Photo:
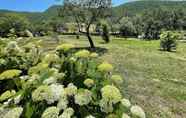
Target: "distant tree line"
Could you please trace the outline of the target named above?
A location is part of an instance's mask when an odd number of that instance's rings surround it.
[[[134,16],[128,16],[127,14],[123,13],[124,14],[123,17],[119,18],[112,18],[111,23],[112,32],[117,32],[122,36],[132,36],[134,37],[141,36],[146,39],[159,39],[162,31],[167,31],[174,30],[172,31],[179,30],[186,30],[186,12],[182,9],[181,8],[175,9],[157,8],[158,9],[153,9],[149,11],[150,10],[142,12],[144,13],[137,14]]]
[[[135,37],[152,40],[153,39],[159,39],[162,31],[175,31],[175,30],[179,31],[186,30],[186,13],[184,9],[185,8],[179,7],[170,9],[170,8],[163,7],[159,7],[157,8],[153,8],[150,10],[144,10],[141,12],[132,15],[128,13],[129,12],[125,10],[117,11],[122,15],[115,15],[115,13],[111,14],[110,16],[106,18],[105,23],[106,21],[107,25],[102,25],[99,20],[93,20],[95,21],[90,24],[95,26],[95,31],[89,31],[90,35],[91,33],[104,34],[103,39],[104,38],[106,37],[105,33],[101,33],[104,31],[108,34],[114,34],[119,36],[128,37]],[[95,18],[90,16],[86,16],[89,14],[83,14],[81,18],[79,14],[77,18],[83,19],[78,24],[80,25],[76,25],[76,21],[74,20],[64,20],[67,18],[62,17],[58,17],[56,16],[52,18],[48,19],[43,19],[36,22],[32,22],[28,17],[14,13],[9,13],[1,15],[0,16],[0,37],[7,37],[15,35],[15,36],[20,37],[27,36],[29,31],[35,36],[42,36],[49,35],[55,33],[65,33],[70,32],[75,34],[82,30],[81,27],[81,23],[86,17],[89,21],[88,17],[89,18]]]

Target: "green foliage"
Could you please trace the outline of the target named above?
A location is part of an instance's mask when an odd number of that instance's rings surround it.
[[[98,118],[102,118],[114,116],[117,118],[122,117],[126,114],[130,115],[134,114],[130,111],[130,107],[126,107],[129,101],[123,100],[122,94],[117,86],[117,84],[113,84],[113,81],[122,81],[122,77],[121,79],[120,76],[112,75],[113,66],[107,62],[101,63],[97,62],[95,59],[99,54],[89,52],[88,50],[84,50],[76,52],[71,44],[65,44],[57,47],[56,51],[47,53],[48,55],[41,57],[42,58],[33,65],[27,67],[29,68],[20,69],[23,71],[21,75],[16,73],[16,79],[4,80],[0,80],[1,83],[3,83],[0,99],[2,104],[0,107],[1,113],[5,114],[8,118],[9,116],[19,118],[30,118],[34,117],[41,118],[65,118],[78,117],[82,118],[90,116]],[[139,116],[145,112],[139,108],[137,110],[133,109],[134,113],[137,117],[145,118],[143,117]],[[22,50],[24,49],[17,46],[16,47]],[[23,53],[24,57],[28,53]],[[23,66],[24,64],[29,62],[23,62]],[[8,57],[3,57],[4,60]],[[18,107],[19,105],[19,109],[14,109]],[[17,56],[15,55],[9,55],[12,56]],[[11,85],[10,83],[15,84]],[[8,112],[6,112],[8,108]],[[15,108],[11,107],[14,106]]]
[[[120,24],[121,24],[119,31],[120,29],[120,34],[123,36],[135,36],[136,34],[136,30],[131,18],[125,17],[124,17],[120,20]]]
[[[8,13],[3,15],[0,17],[1,22],[0,23],[0,36],[5,37],[12,37],[21,36],[22,32],[27,29],[28,29],[29,23],[27,18],[22,15],[20,15],[12,13]]]
[[[181,35],[177,33],[169,31],[165,31],[167,32],[163,32],[160,36],[161,39],[160,44],[161,49],[165,51],[171,51],[176,50],[177,44],[176,40],[178,40],[182,37],[180,37]]]
[[[185,30],[186,26],[185,24],[186,15],[184,11],[185,11],[186,2],[185,1],[181,2],[173,1],[135,1],[137,2],[132,2],[113,8],[114,14],[113,12],[112,21],[113,27],[117,27],[118,26],[118,22],[120,21],[120,25],[121,27],[119,28],[122,35],[127,36],[138,36],[144,35],[144,38],[150,40],[159,39],[162,30]]]
[[[110,37],[109,26],[107,23],[108,22],[103,22],[102,25],[102,39],[107,43],[111,42],[110,41]]]

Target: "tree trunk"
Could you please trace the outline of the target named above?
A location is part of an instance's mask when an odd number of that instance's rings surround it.
[[[95,47],[94,43],[90,35],[89,29],[87,29],[87,33],[86,34],[90,44],[90,48],[94,49]]]

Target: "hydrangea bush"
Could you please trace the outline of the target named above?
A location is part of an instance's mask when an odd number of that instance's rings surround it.
[[[96,53],[92,53],[87,50],[82,50],[78,51],[74,50],[74,46],[70,44],[63,44],[57,47],[56,50],[42,55],[39,53],[41,52],[37,46],[30,47],[28,46],[20,48],[15,42],[9,42],[1,59],[5,60],[5,63],[13,63],[7,67],[1,65],[3,69],[0,74],[0,82],[1,86],[0,95],[0,117],[3,118],[131,118],[145,118],[145,113],[141,107],[131,104],[129,100],[125,99],[119,89],[123,82],[122,76],[116,75],[112,75],[113,66],[107,62],[99,63],[94,59],[99,55]],[[12,58],[17,61],[13,61],[9,58]]]

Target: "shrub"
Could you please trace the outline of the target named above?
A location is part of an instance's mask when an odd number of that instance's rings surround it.
[[[132,106],[129,100],[124,99],[120,90],[116,85],[112,84],[118,80],[122,82],[122,78],[117,75],[112,75],[113,66],[107,62],[102,63],[98,63],[95,59],[98,55],[95,53],[91,53],[87,50],[77,51],[79,52],[70,51],[73,46],[65,43],[65,45],[58,46],[55,52],[50,52],[39,60],[33,65],[27,67],[29,68],[20,69],[18,65],[15,69],[19,69],[18,74],[13,75],[10,77],[16,77],[16,79],[4,79],[0,81],[5,86],[1,86],[0,99],[1,100],[0,107],[0,113],[1,113],[8,117],[25,118],[69,118],[73,117],[84,118],[106,118],[119,118],[134,115],[138,117],[144,118],[145,115],[143,110],[139,107],[133,107],[131,110],[133,114],[131,114],[130,109]],[[23,61],[22,64],[25,65],[31,60],[28,60],[28,62]],[[16,83],[12,86],[10,86],[10,83]],[[7,56],[2,58],[6,60]],[[55,56],[54,60],[50,59]],[[24,50],[18,46],[20,50]],[[26,56],[27,53],[23,53],[26,54],[22,57]],[[21,70],[23,72],[20,74]]]
[[[104,23],[102,25],[102,31],[103,29],[102,35],[102,39],[107,43],[111,42],[110,41],[109,27],[108,24]]]
[[[16,69],[20,70],[23,69],[25,71],[29,69],[29,68],[37,63],[38,63],[39,60],[41,55],[41,51],[39,50],[39,46],[33,44],[31,45],[22,46],[25,48],[20,48],[17,43],[16,41],[11,41],[9,42],[8,42],[6,47],[0,52],[0,59],[1,57],[0,66],[0,72],[5,71],[3,70]]]
[[[163,32],[160,36],[160,40],[161,38],[160,43],[160,48],[164,51],[171,51],[176,50],[177,44],[176,40],[179,40],[181,37],[181,35],[177,33],[169,31],[167,31]]]

